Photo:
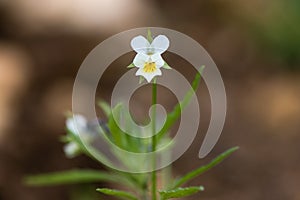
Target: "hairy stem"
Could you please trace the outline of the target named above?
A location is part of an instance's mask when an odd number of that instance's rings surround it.
[[[156,200],[157,186],[157,182],[156,169],[155,171],[156,165],[156,159],[155,152],[157,143],[155,135],[156,131],[156,106],[155,106],[157,102],[157,86],[155,78],[154,81],[152,85],[152,107],[153,105],[152,112],[152,142],[153,162],[152,180],[152,200]]]

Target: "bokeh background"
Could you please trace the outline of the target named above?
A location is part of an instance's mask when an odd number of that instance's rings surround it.
[[[35,188],[26,186],[22,182],[22,178],[27,174],[43,173],[75,168],[102,168],[97,163],[83,156],[73,159],[65,158],[59,137],[64,135],[64,112],[71,109],[72,86],[78,69],[85,56],[100,42],[112,35],[131,28],[149,26],[161,26],[183,32],[198,41],[207,50],[218,66],[224,80],[228,97],[228,108],[227,119],[223,133],[213,152],[202,161],[196,157],[209,121],[210,111],[209,95],[203,82],[197,95],[201,103],[201,119],[199,135],[189,150],[175,164],[174,175],[182,174],[203,164],[227,148],[238,145],[240,150],[220,165],[191,183],[193,185],[204,185],[207,190],[189,199],[224,200],[240,199],[245,200],[300,200],[300,169],[300,25],[300,0],[254,0],[250,1],[242,0],[225,1],[221,0],[192,0],[188,1],[172,0],[153,0],[149,1],[133,0],[49,0],[45,1],[25,0],[0,0],[0,200],[32,200],[63,199],[80,200],[101,198],[100,194],[94,194],[94,186],[80,185]],[[126,67],[135,54],[128,54],[112,64],[101,81],[104,86],[99,92],[99,98],[109,100],[109,96],[115,82],[126,71]],[[150,97],[145,87],[145,91],[139,91],[132,100],[136,116],[144,116],[147,112]],[[167,52],[165,56],[171,66],[182,72],[188,80],[192,80],[194,72],[186,62]],[[161,92],[160,102],[170,108],[177,102],[171,94]],[[96,196],[88,198],[84,194],[88,190]]]

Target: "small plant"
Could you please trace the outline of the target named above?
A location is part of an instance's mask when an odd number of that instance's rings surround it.
[[[121,199],[136,200],[148,200],[180,198],[195,194],[204,190],[204,186],[195,186],[185,187],[186,183],[207,171],[221,162],[231,154],[239,148],[237,146],[226,151],[214,159],[206,165],[200,167],[179,178],[172,178],[171,165],[161,170],[156,170],[156,153],[151,158],[145,157],[138,158],[134,156],[131,157],[122,153],[121,151],[112,151],[119,162],[128,168],[130,172],[136,171],[140,173],[132,173],[120,171],[109,167],[104,171],[92,170],[74,170],[29,176],[25,178],[26,183],[30,185],[39,186],[78,183],[83,183],[106,182],[120,185],[128,190],[124,191],[115,189],[101,188],[96,189],[96,191],[106,195],[114,196]],[[200,80],[203,66],[196,75],[191,88],[180,102],[174,107],[173,111],[167,114],[165,122],[157,134],[157,120],[152,120],[149,127],[144,130],[149,137],[134,137],[140,134],[140,129],[131,126],[129,113],[121,102],[113,108],[102,100],[98,104],[105,114],[108,122],[99,119],[95,120],[87,120],[84,116],[76,114],[67,118],[66,123],[67,135],[62,138],[65,143],[64,150],[67,157],[72,158],[80,154],[85,154],[105,165],[109,160],[106,155],[94,148],[90,148],[86,145],[93,143],[99,136],[113,146],[127,152],[140,153],[148,153],[155,152],[159,149],[172,145],[172,139],[169,133],[171,127],[180,117],[183,110],[189,103],[198,87]],[[148,31],[147,39],[142,36],[137,36],[130,42],[133,49],[137,54],[129,68],[136,67],[138,68],[136,75],[140,77],[140,82],[146,81],[152,84],[152,106],[151,119],[157,119],[156,107],[157,91],[156,76],[162,75],[161,68],[168,69],[172,69],[160,56],[169,48],[169,41],[167,37],[162,34],[152,39],[152,33]],[[145,165],[152,169],[146,172],[140,172]],[[125,126],[126,132],[121,128],[120,123]],[[133,135],[127,132],[135,133]]]

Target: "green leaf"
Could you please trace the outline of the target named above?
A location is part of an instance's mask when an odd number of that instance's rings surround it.
[[[119,127],[117,123],[121,121],[121,112],[123,108],[123,104],[119,103],[112,109],[112,113],[109,117],[108,124],[108,126],[111,132],[112,136],[112,142],[121,148],[125,148],[127,144],[126,141],[126,133],[123,132]]]
[[[90,157],[94,159],[101,160],[102,163],[109,164],[110,162],[105,155],[95,149],[91,147],[90,146],[88,150],[85,144],[84,146],[84,142],[83,142],[81,137],[79,137],[79,135],[67,129],[66,128],[67,136],[68,137],[69,137],[70,142],[75,142],[78,146],[80,148],[80,152],[78,153],[83,153]],[[87,142],[89,141],[84,141]]]
[[[135,66],[132,62],[131,64],[127,66],[127,68],[131,68],[135,67]]]
[[[204,187],[202,186],[197,186],[195,187],[178,188],[171,190],[167,190],[159,191],[162,200],[164,200],[174,198],[179,198],[189,196],[194,194],[200,191],[204,191]]]
[[[147,39],[149,42],[151,44],[153,40],[152,33],[150,29],[151,28],[148,28],[147,35]]]
[[[126,182],[124,184],[128,182],[124,177],[106,172],[97,171],[93,170],[71,170],[69,171],[57,172],[45,174],[33,175],[25,177],[24,181],[26,185],[35,186],[50,186],[55,185],[70,184],[81,183],[102,182],[121,183],[124,181]]]
[[[139,84],[144,83],[142,82],[146,79],[142,76],[139,76]]]
[[[173,69],[165,62],[163,66],[161,66],[165,69]]]
[[[97,191],[104,194],[118,197],[122,199],[131,200],[137,200],[139,199],[132,194],[131,193],[119,190],[110,189],[106,188],[99,188],[95,190]]]
[[[167,117],[166,121],[163,127],[160,131],[156,136],[158,141],[167,133],[172,126],[178,119],[181,115],[182,110],[188,105],[192,98],[198,88],[201,78],[201,74],[204,68],[204,66],[201,66],[192,83],[192,88],[187,92],[182,101],[177,104],[176,105],[171,113],[168,114]]]
[[[170,189],[173,189],[178,187],[189,181],[194,178],[202,174],[210,169],[220,163],[226,158],[238,149],[240,147],[233,147],[226,151],[221,154],[212,160],[209,164],[202,166],[180,178],[175,181]]]
[[[64,136],[59,137],[59,140],[63,143],[67,143],[72,141],[72,137],[71,139],[68,135],[64,135]]]
[[[111,112],[111,108],[110,105],[106,102],[102,100],[101,99],[98,103],[98,105],[103,111],[107,118],[108,117],[110,116],[112,111]]]
[[[122,149],[132,152],[145,152],[145,150],[149,148],[141,143],[145,142],[150,139],[146,138],[145,139],[132,136],[126,133],[136,132],[140,130],[139,129],[135,129],[130,125],[132,124],[128,123],[131,117],[128,108],[123,105],[125,104],[119,103],[112,110],[113,116],[112,114],[109,116],[108,125],[112,135],[112,142]],[[124,131],[119,127],[119,123],[123,125]],[[127,158],[122,158],[127,160],[129,159]]]

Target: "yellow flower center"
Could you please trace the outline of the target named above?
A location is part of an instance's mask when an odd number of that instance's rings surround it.
[[[144,66],[143,71],[146,73],[151,73],[155,71],[156,71],[156,66],[155,62],[146,62]]]

